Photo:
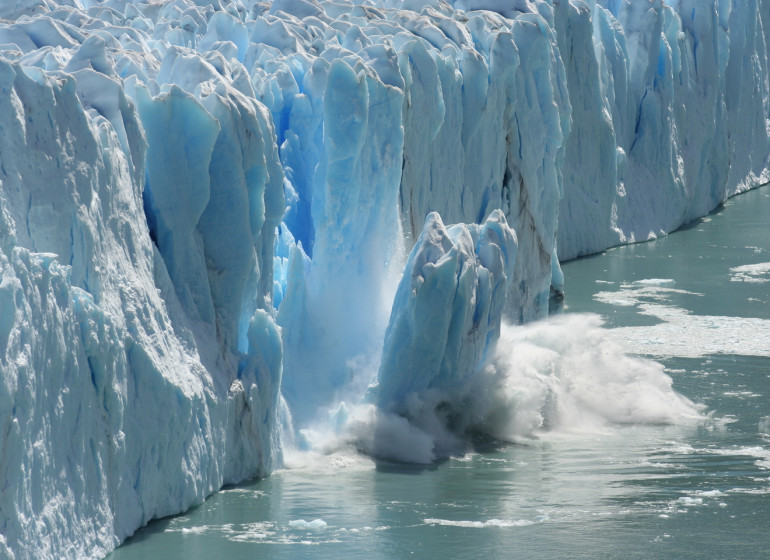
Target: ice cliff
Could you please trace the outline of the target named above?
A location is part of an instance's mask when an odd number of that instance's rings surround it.
[[[304,427],[332,404],[355,394],[383,413],[420,422],[413,403],[435,404],[430,395],[465,390],[499,338],[501,317],[521,323],[546,316],[550,292],[563,290],[557,255],[564,259],[659,235],[708,212],[731,195],[767,181],[770,146],[768,55],[770,4],[761,0],[491,0],[351,2],[347,0],[136,0],[6,0],[0,9],[0,556],[17,560],[101,557],[150,519],[182,511],[228,483],[266,474],[281,461],[279,430]]]

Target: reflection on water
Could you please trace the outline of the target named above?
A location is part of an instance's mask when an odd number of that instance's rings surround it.
[[[681,425],[611,426],[577,435],[565,429],[522,444],[492,449],[426,467],[374,462],[350,453],[304,458],[295,469],[277,472],[268,479],[224,490],[188,514],[153,523],[110,556],[111,560],[145,559],[358,558],[384,559],[421,558],[764,558],[770,521],[766,512],[770,483],[770,285],[770,235],[765,217],[770,215],[770,191],[762,188],[729,201],[726,210],[699,221],[673,236],[565,264],[565,312],[598,312],[613,329],[611,336],[629,351],[655,356],[673,379],[675,389],[707,409],[707,420]]]
[[[301,471],[282,471],[264,481],[223,491],[187,515],[160,522],[144,532],[115,554],[115,558],[361,558],[403,558],[411,556],[438,558],[555,558],[687,557],[710,539],[714,558],[738,557],[747,530],[755,533],[754,547],[763,547],[764,538],[759,538],[770,526],[763,510],[770,484],[766,477],[767,447],[713,426],[685,431],[672,427],[628,427],[600,437],[550,440],[452,460],[428,470],[390,464],[377,466],[351,465],[334,471],[323,466]]]

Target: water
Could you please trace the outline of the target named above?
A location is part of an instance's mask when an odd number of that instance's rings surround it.
[[[770,348],[770,264],[770,189],[764,188],[733,198],[725,208],[671,236],[652,242],[617,249],[564,265],[567,289],[564,313],[597,312],[626,351],[651,356],[664,365],[677,391],[704,407],[705,420],[673,424],[606,426],[591,430],[563,429],[517,445],[488,449],[426,467],[372,461],[346,452],[305,459],[293,469],[278,472],[267,479],[222,491],[188,514],[154,522],[109,556],[110,560],[152,559],[351,558],[383,559],[420,558],[607,558],[687,558],[740,559],[765,557],[770,537]],[[632,378],[624,389],[629,396],[637,389]],[[616,397],[598,387],[598,400]],[[639,391],[647,391],[646,379],[639,379]],[[580,374],[592,376],[590,366]]]

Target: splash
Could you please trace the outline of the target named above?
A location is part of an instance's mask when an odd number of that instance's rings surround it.
[[[603,325],[600,316],[588,314],[570,314],[521,326],[503,325],[494,354],[487,365],[463,385],[450,390],[432,390],[406,395],[406,416],[388,412],[373,405],[371,395],[364,394],[356,401],[340,402],[319,421],[301,432],[301,448],[322,457],[339,457],[339,453],[356,452],[383,459],[428,464],[444,457],[461,455],[470,451],[479,440],[498,442],[526,443],[555,435],[591,435],[608,433],[622,425],[637,424],[675,424],[696,423],[705,419],[702,408],[674,390],[672,379],[658,362],[630,355]]]
[[[632,424],[676,424],[704,419],[699,407],[673,389],[673,381],[662,365],[654,361],[630,355],[623,346],[613,340],[610,330],[603,328],[601,319],[598,315],[577,314],[562,316],[526,326],[504,327],[494,362],[485,371],[494,395],[488,406],[485,424],[490,433],[502,439],[515,441],[521,438],[537,437],[545,432],[590,433],[610,429],[613,425]]]

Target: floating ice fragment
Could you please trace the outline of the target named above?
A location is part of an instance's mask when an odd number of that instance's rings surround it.
[[[678,502],[684,505],[689,506],[696,506],[703,505],[703,499],[698,497],[699,498],[695,498],[686,496],[678,498]]]
[[[650,286],[669,286],[675,284],[675,280],[673,279],[649,278],[651,279],[643,279],[632,282],[637,285]]]
[[[293,520],[289,522],[289,526],[295,529],[299,530],[322,531],[327,527],[327,523],[323,520],[319,518],[309,521],[309,522],[303,519]]]
[[[492,519],[485,521],[457,520],[452,520],[432,518],[427,518],[422,521],[428,525],[434,525],[469,528],[481,528],[496,527],[500,528],[513,527],[523,527],[533,525],[536,523],[530,520],[508,520]]]
[[[761,263],[746,265],[730,268],[731,275],[730,280],[736,282],[740,282],[761,283],[770,282],[770,262]]]

